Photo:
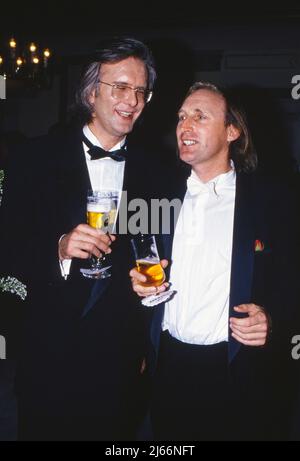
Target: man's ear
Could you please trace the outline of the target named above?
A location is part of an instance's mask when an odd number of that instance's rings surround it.
[[[240,134],[240,130],[236,127],[234,125],[230,124],[227,128],[227,140],[228,142],[232,142],[239,138]]]
[[[90,94],[89,97],[89,101],[91,105],[93,105],[95,101],[95,90],[96,92],[95,88]]]

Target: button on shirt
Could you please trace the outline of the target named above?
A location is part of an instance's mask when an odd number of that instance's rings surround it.
[[[125,162],[126,161],[118,162],[108,157],[96,160],[92,160],[88,152],[88,147],[83,143],[83,147],[89,175],[91,184],[93,190],[109,190],[118,191],[120,199],[123,186]],[[92,144],[99,146],[103,148],[98,139],[91,131],[86,124],[83,129],[84,134]],[[66,278],[69,274],[72,260],[68,259],[60,262],[62,276]],[[125,142],[125,137],[121,142],[117,143],[110,151],[114,151],[122,148]]]
[[[236,174],[232,163],[232,169],[228,172],[220,175],[206,183],[202,182],[193,171],[187,181],[187,190],[175,229],[172,252],[172,265],[170,273],[170,281],[173,289],[178,291],[172,300],[166,303],[163,324],[163,330],[168,330],[172,336],[183,342],[192,344],[207,345],[228,341],[228,322],[232,248]]]

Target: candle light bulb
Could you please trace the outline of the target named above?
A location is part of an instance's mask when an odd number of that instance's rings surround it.
[[[49,58],[51,54],[49,49],[45,49],[43,55],[44,53],[44,56],[45,58]]]
[[[36,57],[33,58],[33,63],[36,64],[38,64],[39,63],[39,59]]]
[[[0,65],[3,64],[3,59],[0,55]]]
[[[35,44],[33,43],[31,43],[29,47],[30,52],[32,53],[36,52],[37,48]]]
[[[9,42],[9,46],[12,48],[16,48],[16,42],[14,38],[11,38]]]
[[[19,57],[16,61],[17,65],[20,66],[24,63],[23,62],[21,58]]]

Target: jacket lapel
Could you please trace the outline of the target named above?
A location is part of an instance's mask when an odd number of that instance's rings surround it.
[[[91,185],[79,130],[71,133],[71,135],[67,137],[66,143],[64,147],[64,151],[61,156],[61,161],[58,178],[59,184],[62,220],[68,228],[65,230],[68,231],[78,225],[78,224],[86,222],[86,202],[87,192]]]
[[[179,215],[181,208],[186,192],[187,188],[186,183],[186,178],[182,178],[180,182],[177,187],[177,193],[170,199],[177,199],[181,202],[181,206],[175,211],[178,211],[177,215],[172,219],[170,221],[170,232],[162,235],[162,246],[163,250],[161,256],[169,261],[169,265],[166,272],[168,277],[169,276],[172,254],[172,248],[175,230]]]
[[[255,233],[253,218],[253,193],[251,185],[251,177],[244,174],[237,174],[236,191],[234,218],[233,240],[230,289],[230,295],[229,316],[244,317],[244,314],[240,314],[234,311],[233,307],[243,303],[250,303],[251,299],[254,259],[254,231]],[[241,344],[231,336],[231,331],[229,331],[229,362],[231,362],[239,351]]]

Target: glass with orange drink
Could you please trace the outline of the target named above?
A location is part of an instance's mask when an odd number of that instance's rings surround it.
[[[156,287],[162,285],[166,278],[165,273],[161,265],[156,243],[155,236],[149,235],[140,234],[135,238],[131,240],[135,256],[137,268],[140,273],[146,276],[147,280],[144,282],[140,282],[141,285],[147,287],[153,286]]]

